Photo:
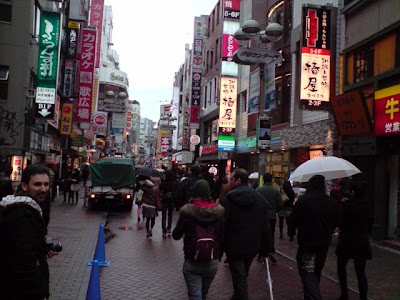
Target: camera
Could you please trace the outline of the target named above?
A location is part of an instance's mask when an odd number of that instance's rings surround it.
[[[50,237],[46,237],[46,242],[47,250],[49,251],[51,250],[55,252],[61,252],[62,250],[62,245],[59,243],[53,243],[52,239]]]

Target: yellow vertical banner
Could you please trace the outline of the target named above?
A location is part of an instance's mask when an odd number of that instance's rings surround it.
[[[72,103],[63,103],[62,106],[61,122],[60,131],[60,135],[65,136],[71,136],[72,128],[73,105]]]

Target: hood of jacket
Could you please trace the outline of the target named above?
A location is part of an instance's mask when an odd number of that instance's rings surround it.
[[[179,211],[179,214],[183,217],[188,217],[196,219],[198,222],[203,223],[212,223],[224,216],[225,209],[220,205],[218,204],[212,207],[202,207],[198,205],[196,205],[192,203],[187,203],[189,204],[185,204]]]
[[[243,207],[251,207],[253,206],[255,202],[257,197],[261,196],[252,188],[246,185],[242,185],[242,186],[237,187],[227,193],[226,198],[228,199],[237,205]]]
[[[23,204],[28,205],[35,209],[36,210],[42,215],[42,210],[38,203],[30,197],[26,196],[16,196],[11,195],[4,197],[0,202],[0,206],[4,208],[16,204]]]

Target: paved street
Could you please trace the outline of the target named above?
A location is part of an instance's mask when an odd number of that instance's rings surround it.
[[[116,211],[110,213],[107,226],[115,236],[106,245],[106,259],[111,262],[110,267],[100,268],[101,299],[186,299],[186,288],[181,270],[183,261],[182,241],[175,241],[171,238],[163,239],[161,235],[161,216],[157,217],[153,238],[147,240],[143,222],[136,224],[136,206],[132,212]],[[82,207],[82,198],[77,206],[68,206],[58,199],[53,205],[49,228],[49,236],[63,244],[63,253],[49,261],[51,274],[51,299],[85,299],[91,268],[85,265],[93,256],[100,222],[105,220],[104,211],[88,211]],[[367,273],[371,299],[400,299],[400,254],[391,252],[373,247],[374,260],[367,262]],[[302,299],[302,287],[293,258],[296,251],[296,243],[290,243],[286,237],[282,242],[277,238],[276,248],[283,255],[278,255],[278,264],[271,266],[275,299]],[[249,278],[249,290],[251,299],[269,299],[266,278],[265,265],[254,261]],[[229,299],[232,294],[232,289],[229,268],[220,262],[219,270],[209,292],[209,299]],[[340,293],[338,284],[329,278],[336,279],[336,265],[334,253],[331,248],[324,272],[330,278],[322,277],[321,286],[324,299],[337,299]],[[350,287],[357,290],[357,286],[352,264],[348,265]],[[357,294],[351,292],[350,299],[358,299]],[[174,214],[175,222],[178,214]]]

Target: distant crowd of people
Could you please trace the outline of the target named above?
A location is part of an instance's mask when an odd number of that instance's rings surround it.
[[[170,235],[176,240],[183,239],[184,262],[183,273],[187,286],[189,299],[206,299],[208,291],[217,272],[219,263],[225,254],[225,262],[229,265],[234,292],[231,299],[249,299],[247,281],[251,264],[256,257],[258,261],[276,263],[274,238],[277,217],[279,221],[279,236],[282,240],[284,224],[286,218],[288,237],[292,242],[297,233],[298,249],[296,257],[299,275],[303,284],[304,299],[322,299],[319,283],[333,234],[339,232],[339,241],[335,251],[337,256],[337,271],[341,289],[340,300],[348,299],[346,268],[349,260],[353,260],[358,281],[360,299],[367,299],[368,284],[365,274],[366,261],[371,259],[371,250],[368,238],[368,206],[363,195],[364,189],[356,183],[350,183],[348,190],[343,186],[334,189],[327,196],[324,176],[314,175],[303,188],[299,190],[297,197],[288,181],[280,187],[274,182],[272,174],[263,174],[263,185],[259,187],[250,184],[248,173],[243,169],[235,169],[228,178],[216,181],[204,165],[194,165],[188,174],[168,170],[160,177],[138,175],[135,191],[135,202],[137,206],[137,222],[145,221],[147,238],[152,238],[155,221],[160,210],[162,215],[161,225],[163,239]],[[0,258],[4,263],[0,269],[0,288],[3,299],[45,299],[49,297],[49,273],[47,260],[57,254],[45,241],[50,214],[50,203],[53,196],[52,189],[58,180],[55,172],[48,167],[38,164],[31,164],[23,171],[21,183],[16,192],[13,191],[8,167],[0,169]],[[90,169],[80,171],[76,169],[62,180],[65,203],[69,192],[68,203],[77,205],[79,184],[86,185]],[[173,230],[173,210],[179,211],[179,217]]]

